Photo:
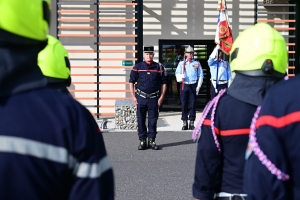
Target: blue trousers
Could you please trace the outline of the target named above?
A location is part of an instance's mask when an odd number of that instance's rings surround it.
[[[180,97],[181,101],[182,109],[182,115],[181,120],[186,121],[186,120],[195,121],[196,117],[195,103],[196,101],[196,91],[197,83],[193,84],[184,84],[184,90],[181,89],[182,88],[182,84],[180,84]]]
[[[151,98],[147,99],[142,97],[138,95],[136,95],[137,101],[138,101],[137,110],[138,131],[139,140],[140,139],[150,138],[154,139],[156,138],[157,130],[157,122],[159,114],[158,109],[158,97],[154,98]],[[147,132],[146,122],[146,118],[148,112],[148,130]]]

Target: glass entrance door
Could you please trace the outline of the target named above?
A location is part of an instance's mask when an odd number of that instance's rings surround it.
[[[210,99],[210,75],[209,68],[207,62],[209,56],[215,46],[215,44],[213,40],[176,40],[159,40],[159,60],[165,67],[167,71],[168,77],[167,90],[162,108],[160,109],[163,111],[181,111],[180,93],[180,89],[179,85],[176,81],[175,73],[178,63],[184,59],[184,51],[186,47],[190,45],[194,48],[194,59],[199,61],[202,67],[204,74],[204,78],[202,86],[196,100],[196,106],[197,110],[202,110],[206,104]]]

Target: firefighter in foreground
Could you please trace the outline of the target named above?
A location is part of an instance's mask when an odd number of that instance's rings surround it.
[[[253,119],[251,127],[249,149],[247,153],[247,158],[244,176],[244,188],[250,200],[262,199],[267,200],[296,200],[300,199],[300,147],[299,143],[300,135],[300,106],[299,102],[300,98],[300,91],[294,88],[300,85],[300,76],[299,75],[277,84],[269,90],[261,105],[257,110]]]
[[[243,187],[243,174],[245,162],[245,154],[249,138],[251,120],[258,105],[260,105],[265,94],[271,86],[284,78],[287,66],[288,57],[285,40],[280,33],[267,24],[259,23],[246,29],[238,36],[233,45],[230,55],[230,63],[232,72],[236,72],[236,76],[228,90],[221,90],[219,94],[207,105],[203,112],[203,116],[197,125],[193,133],[193,139],[198,139],[198,146],[196,160],[193,193],[194,198],[204,200],[219,199],[229,200],[248,199]]]
[[[165,69],[161,64],[153,61],[154,53],[154,46],[144,46],[144,61],[139,63],[134,66],[130,74],[130,88],[131,94],[133,101],[137,107],[138,131],[138,135],[140,143],[138,150],[144,150],[148,148],[155,150],[159,149],[155,141],[157,133],[157,122],[159,115],[158,109],[162,104],[166,90],[167,78],[166,74]],[[146,125],[146,117],[148,111],[148,132]],[[134,90],[134,84],[137,83],[137,89],[135,94]],[[148,145],[147,142],[147,137],[148,139]]]
[[[18,200],[24,199],[37,200],[70,199],[74,200],[79,199],[114,199],[114,191],[113,172],[106,151],[102,135],[94,119],[89,111],[71,97],[49,87],[46,80],[37,64],[38,54],[47,44],[47,36],[50,17],[50,1],[36,0],[0,0],[0,58],[1,62],[0,69],[0,142],[0,199],[11,199]]]
[[[71,83],[70,70],[70,62],[68,57],[68,53],[67,51],[59,40],[54,37],[50,35],[47,36],[48,40],[48,45],[39,53],[38,58],[38,64],[43,74],[46,78],[49,86],[54,88],[63,93],[70,94],[67,88],[68,87],[69,87]]]

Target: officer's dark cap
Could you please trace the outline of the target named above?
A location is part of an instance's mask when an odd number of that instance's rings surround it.
[[[144,51],[143,49],[144,53],[153,53],[154,51],[154,46],[144,46]]]

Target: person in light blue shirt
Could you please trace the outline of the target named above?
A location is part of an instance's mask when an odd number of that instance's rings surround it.
[[[230,85],[232,81],[232,76],[229,63],[226,61],[222,60],[222,52],[223,51],[219,50],[219,45],[217,45],[207,61],[210,68],[211,80],[211,99],[212,99],[218,94],[221,89],[228,88]]]
[[[175,74],[177,82],[180,82],[180,95],[182,110],[182,115],[181,120],[183,121],[183,125],[182,130],[188,130],[186,129],[194,130],[194,123],[196,116],[195,104],[196,100],[196,96],[199,92],[203,81],[203,71],[201,66],[199,62],[193,59],[194,51],[192,47],[188,46],[185,50],[186,59],[178,64]],[[188,120],[191,121],[188,126]],[[187,108],[189,104],[190,110]]]

